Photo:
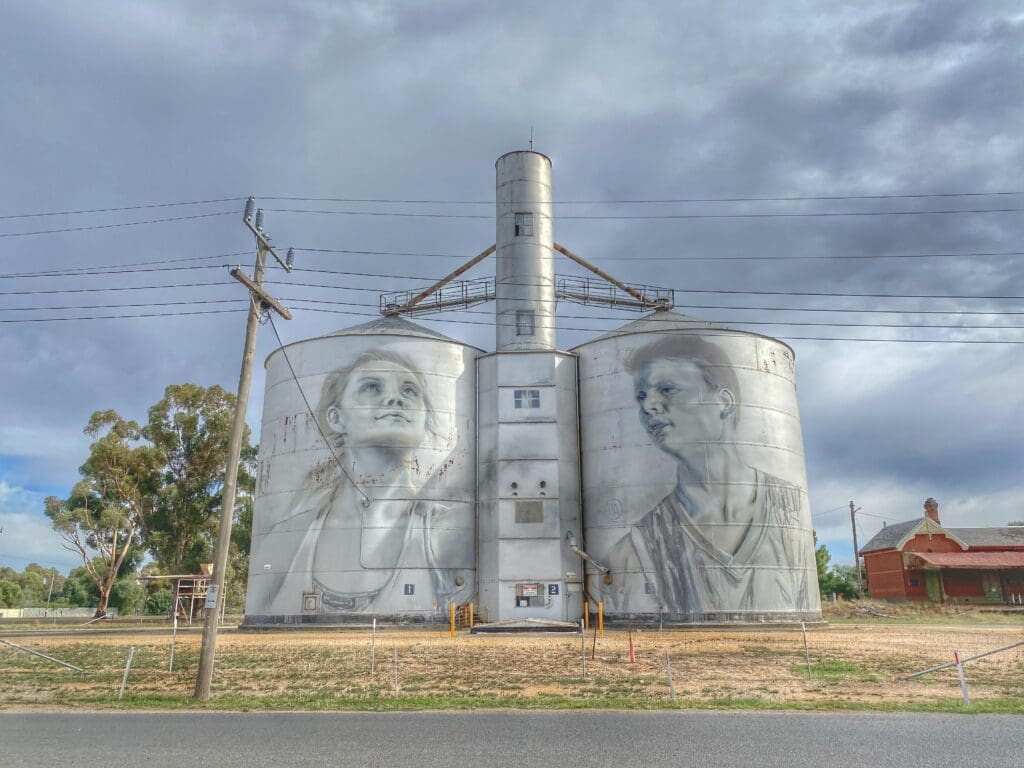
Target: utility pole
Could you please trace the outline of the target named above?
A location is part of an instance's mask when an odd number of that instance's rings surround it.
[[[853,540],[853,545],[857,575],[857,584],[859,589],[863,589],[863,582],[861,560],[860,560],[855,517],[855,513],[861,509],[855,506],[854,501],[851,500],[849,504],[851,519],[851,525]]]
[[[286,271],[291,271],[294,260],[294,250],[290,249],[284,262],[277,254],[263,230],[263,210],[257,210],[253,222],[254,198],[248,197],[242,220],[256,238],[257,256],[252,279],[248,278],[237,266],[229,273],[249,290],[250,298],[243,355],[225,475],[219,529],[212,574],[206,604],[200,658],[194,697],[204,702],[210,695],[220,610],[224,597],[223,592],[237,487],[237,476],[242,442],[246,423],[246,415],[256,343],[256,335],[261,313],[265,310],[275,311],[285,319],[291,319],[290,312],[263,290],[266,253],[270,253]]]

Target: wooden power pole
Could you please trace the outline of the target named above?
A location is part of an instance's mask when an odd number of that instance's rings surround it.
[[[246,421],[246,415],[256,344],[256,335],[261,315],[264,310],[275,311],[285,319],[291,319],[290,312],[263,290],[266,254],[270,252],[282,267],[291,272],[294,254],[290,249],[286,261],[281,260],[263,231],[263,211],[257,211],[253,222],[254,197],[247,199],[243,221],[256,238],[257,256],[252,279],[248,278],[239,268],[231,269],[230,274],[249,289],[250,299],[243,355],[225,474],[218,536],[210,585],[206,603],[199,667],[194,695],[196,699],[205,701],[209,698],[212,680],[220,610],[224,597],[224,586],[237,486],[237,475]]]
[[[863,579],[861,562],[859,552],[855,514],[860,508],[855,506],[854,501],[851,500],[849,504],[851,519],[851,524],[854,554],[857,574],[857,584],[859,589],[863,590]]]

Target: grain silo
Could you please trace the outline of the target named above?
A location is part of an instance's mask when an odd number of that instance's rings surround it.
[[[579,359],[585,537],[588,551],[609,571],[590,573],[587,592],[603,603],[608,618],[686,623],[818,620],[820,609],[792,349],[778,340],[696,320],[671,311],[658,311],[573,349]]]
[[[781,341],[672,313],[672,290],[623,283],[555,241],[550,158],[531,150],[506,153],[496,163],[496,242],[426,289],[381,295],[381,320],[283,347],[268,358],[246,615],[248,625],[388,620],[443,620],[453,605],[475,604],[486,619],[546,621],[572,628],[585,604],[602,603],[607,618],[638,623],[777,622],[821,620],[792,350]],[[655,312],[566,352],[556,347],[556,301]],[[485,352],[411,323],[404,316],[465,308],[495,302],[495,351]],[[555,275],[556,253],[589,271],[587,277]],[[495,276],[469,280],[463,274],[494,254]]]
[[[465,601],[475,592],[475,367],[477,350],[400,318],[387,318],[287,346],[268,356],[246,617],[247,624],[334,622],[377,616],[400,619],[427,619],[444,615],[449,603]]]

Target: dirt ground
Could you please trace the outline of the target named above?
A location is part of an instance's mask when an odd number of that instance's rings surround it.
[[[960,689],[955,670],[947,669],[908,682],[904,676],[951,660],[954,648],[966,657],[1024,640],[1024,625],[994,625],[849,623],[808,631],[806,657],[801,631],[641,631],[632,634],[636,662],[629,663],[629,633],[608,629],[602,637],[571,635],[471,635],[463,631],[451,638],[446,628],[379,631],[374,642],[369,631],[241,633],[222,632],[218,644],[214,699],[225,706],[248,708],[344,708],[366,702],[434,706],[599,706],[658,707],[672,705],[665,655],[670,662],[677,704],[725,706],[742,701],[748,706],[952,707],[959,704]],[[100,706],[115,704],[129,647],[135,649],[125,700],[147,706],[182,706],[188,704],[198,665],[199,635],[178,634],[173,672],[169,672],[170,634],[162,631],[143,634],[54,636],[46,634],[12,637],[13,641],[85,668],[85,676],[0,644],[0,706]],[[1007,711],[1024,711],[1024,645],[966,665],[971,697],[976,701],[1003,702]]]

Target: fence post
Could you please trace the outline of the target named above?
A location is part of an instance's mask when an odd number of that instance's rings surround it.
[[[807,636],[806,624],[803,620],[801,624],[806,663],[807,677],[810,681],[812,676]]]
[[[377,619],[374,617],[372,626],[371,645],[371,675],[375,675],[375,644],[377,623]]]
[[[118,697],[119,700],[123,700],[130,668],[132,663],[135,647],[130,647],[125,666]]]
[[[966,705],[970,705],[970,700],[962,662],[960,657],[960,653],[957,648],[954,652],[954,658],[958,675],[963,698]]]
[[[585,642],[585,632],[583,619],[581,622],[581,628],[580,632],[581,642],[582,675],[585,680],[586,677],[586,665]]]
[[[665,650],[664,655],[667,677],[672,702],[676,702],[676,694],[674,685],[672,669],[670,659],[667,650]]]
[[[602,638],[604,635],[604,625],[603,602],[598,600],[597,605],[597,610],[598,632]]]
[[[393,646],[393,683],[394,693],[397,697],[398,691],[398,673],[397,650],[397,646]]]
[[[168,672],[173,672],[173,667],[175,651],[176,635],[178,625],[177,610],[177,606],[175,604],[170,652]]]

